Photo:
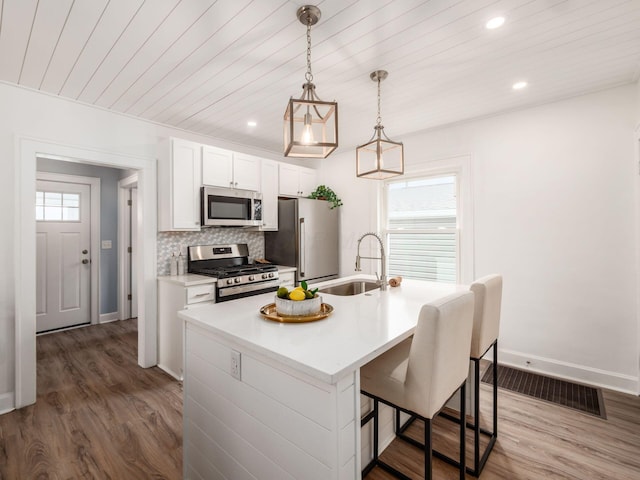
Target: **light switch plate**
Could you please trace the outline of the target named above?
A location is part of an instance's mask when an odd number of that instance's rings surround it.
[[[102,240],[101,243],[101,248],[104,249],[111,249],[112,247],[112,241],[110,240]]]

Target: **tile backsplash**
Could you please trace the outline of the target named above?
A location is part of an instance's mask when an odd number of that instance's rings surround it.
[[[234,228],[205,228],[198,232],[159,232],[157,236],[157,275],[169,275],[170,271],[170,260],[172,253],[178,255],[181,249],[186,263],[186,247],[196,245],[206,245],[240,243],[244,243],[248,244],[250,261],[256,258],[264,258],[264,233]]]

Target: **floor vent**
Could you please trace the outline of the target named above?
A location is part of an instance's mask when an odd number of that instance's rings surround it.
[[[570,408],[606,419],[601,389],[591,387],[530,372],[520,370],[498,364],[498,387],[549,402]],[[482,378],[483,383],[493,384],[493,370],[490,363]]]

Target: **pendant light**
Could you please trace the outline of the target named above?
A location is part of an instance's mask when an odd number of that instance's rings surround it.
[[[404,174],[404,158],[403,143],[392,141],[386,135],[382,124],[381,111],[380,107],[381,101],[380,85],[383,80],[387,78],[388,72],[384,70],[378,70],[370,73],[370,78],[377,83],[378,94],[377,99],[377,122],[374,128],[374,133],[370,140],[365,144],[356,148],[357,160],[357,176],[360,177],[374,179],[386,179],[395,176]]]
[[[311,26],[316,24],[319,20],[321,15],[320,9],[314,6],[308,5],[298,8],[297,17],[301,23],[307,26],[307,46],[306,57],[307,67],[302,95],[296,99],[291,97],[284,115],[284,156],[289,157],[312,158],[325,158],[338,147],[338,107],[336,102],[322,102],[316,94],[311,67]]]

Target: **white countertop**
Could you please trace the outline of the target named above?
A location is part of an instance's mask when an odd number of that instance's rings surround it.
[[[188,273],[183,275],[171,275],[159,276],[156,278],[160,281],[172,283],[180,285],[186,287],[203,284],[214,283],[218,280],[216,278],[197,274]]]
[[[265,319],[259,313],[260,307],[274,302],[274,294],[270,293],[206,306],[195,310],[183,310],[178,313],[179,317],[240,345],[298,370],[327,383],[335,383],[348,373],[358,368],[412,334],[422,305],[426,303],[461,290],[468,290],[467,286],[418,281],[405,279],[399,287],[388,287],[386,291],[375,290],[354,296],[338,296],[321,293],[324,302],[334,307],[333,313],[327,319],[306,323],[280,323]],[[312,285],[312,289],[356,279],[375,280],[373,276],[355,275]]]

